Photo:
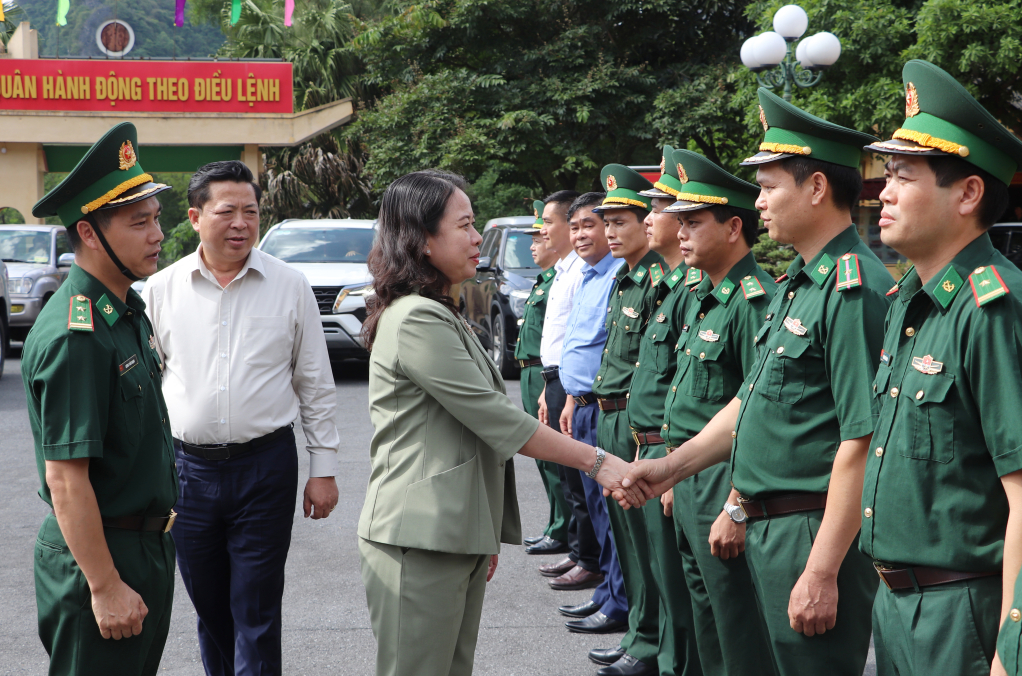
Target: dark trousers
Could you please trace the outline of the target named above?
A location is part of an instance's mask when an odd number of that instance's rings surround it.
[[[604,576],[604,581],[598,586],[593,595],[592,600],[599,605],[602,613],[615,620],[623,622],[628,621],[629,607],[623,577],[612,537],[609,516],[602,488],[597,482],[576,471],[583,484],[590,516],[601,547],[600,570]],[[572,423],[573,437],[577,440],[592,446],[596,446],[597,424],[599,411],[596,403],[585,406],[575,406]],[[627,635],[622,641],[622,645],[626,645]]]
[[[588,571],[596,573],[600,571],[600,545],[588,509],[582,478],[577,470],[558,464],[558,471],[565,499],[571,510],[571,518],[569,522],[567,541],[570,551],[570,557],[581,567]],[[559,418],[565,405],[567,396],[558,378],[547,382],[545,398],[548,409],[550,427],[560,433]]]
[[[181,496],[175,508],[178,514],[172,533],[176,544],[179,570],[198,617],[198,633],[201,656],[207,676],[262,676],[281,673],[281,608],[285,570],[297,493],[297,452],[293,431],[288,432],[258,451],[225,461],[210,461],[184,453],[178,441],[174,440]]]

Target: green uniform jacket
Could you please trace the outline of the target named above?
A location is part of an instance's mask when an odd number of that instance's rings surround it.
[[[42,310],[26,340],[22,360],[22,370],[41,486],[40,497],[52,507],[52,500],[45,479],[45,461],[90,458],[89,474],[101,516],[166,516],[179,498],[170,428],[161,387],[161,367],[143,300],[129,288],[126,304],[82,268],[73,265],[67,279]],[[93,330],[71,330],[69,324],[86,327],[91,323]]]
[[[754,256],[750,253],[732,267],[715,290],[708,275],[695,288],[677,344],[677,370],[666,398],[666,415],[662,435],[669,446],[677,446],[698,434],[714,415],[731,400],[756,362],[756,351],[753,335],[763,324],[768,305],[776,290],[775,281],[757,265]]]
[[[661,263],[662,259],[655,251],[649,251],[630,271],[627,265],[621,265],[616,273],[616,282],[612,289],[608,303],[606,323],[607,338],[601,365],[593,385],[593,393],[600,398],[621,398],[627,395],[635,369],[641,340],[645,326],[658,302],[662,303],[661,292],[650,283],[650,266]]]
[[[521,530],[512,458],[538,429],[539,422],[514,405],[507,396],[503,380],[482,347],[461,320],[437,302],[413,294],[395,301],[381,315],[370,359],[369,388],[370,415],[375,431],[371,444],[371,475],[358,529],[359,537],[384,544],[460,554],[487,555],[498,554],[501,542],[521,544]]]
[[[1000,570],[1009,507],[999,477],[1022,469],[1022,427],[1019,420],[1019,405],[1022,400],[1022,298],[1022,273],[990,245],[989,235],[983,234],[960,252],[947,267],[922,286],[914,268],[902,278],[887,319],[881,361],[873,387],[881,411],[866,465],[860,550],[877,561],[977,572]],[[976,300],[990,294],[981,307]]]
[[[890,301],[885,295],[894,281],[878,258],[862,242],[853,225],[844,231],[832,239],[807,265],[800,255],[791,263],[768,308],[765,324],[755,333],[759,360],[738,393],[742,399],[732,452],[732,484],[744,497],[761,498],[784,492],[825,492],[828,488],[834,457],[841,442],[872,434],[879,414],[872,392],[872,379],[878,363],[883,336],[883,323]]]
[[[661,277],[659,264],[652,267],[652,283],[654,287],[665,286],[667,295],[655,309],[640,342],[638,361],[632,380],[629,396],[628,414],[630,427],[637,431],[658,431],[664,421],[664,400],[677,366],[674,352],[682,322],[691,294],[684,282],[688,267],[682,262],[676,269]]]
[[[518,360],[529,360],[539,358],[545,312],[549,290],[552,285],[557,272],[555,268],[550,268],[537,276],[537,282],[525,304],[523,315],[519,322],[519,333],[514,354],[514,358]]]

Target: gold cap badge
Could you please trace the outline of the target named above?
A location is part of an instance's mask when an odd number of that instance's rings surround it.
[[[136,164],[137,158],[130,140],[126,140],[120,147],[119,152],[119,170],[128,170]]]
[[[913,83],[909,82],[906,88],[906,117],[913,117],[917,115],[921,112],[920,110],[917,91]]]
[[[665,170],[665,163],[666,159],[663,155],[661,158],[660,166],[660,170],[661,174],[663,174]]]
[[[689,179],[686,173],[682,164],[678,163],[676,168],[678,172],[680,182],[683,184],[688,183]]]
[[[765,112],[762,106],[759,106],[759,119],[765,132],[769,130],[769,126],[765,116]]]
[[[616,178],[612,175],[608,175],[606,183],[608,191],[612,191],[617,189],[617,183]]]

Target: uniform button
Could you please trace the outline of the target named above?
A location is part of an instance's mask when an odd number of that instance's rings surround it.
[[[787,296],[789,299],[793,299],[795,295],[796,294],[792,291],[787,294]]]
[[[686,354],[689,355],[691,354],[691,349],[686,349]]]
[[[731,435],[732,437],[732,439],[736,439],[737,435],[736,431],[732,431]]]
[[[226,321],[222,321],[222,325],[225,326],[227,325],[227,322]]]
[[[864,509],[864,514],[866,518],[871,518],[873,514],[873,510],[868,507]]]
[[[220,391],[225,391],[226,389],[226,387],[225,386],[221,386],[220,389]]]
[[[753,384],[750,384],[749,387],[749,391],[752,391],[753,389]]]
[[[658,306],[662,304],[662,300],[657,300],[656,304],[658,305]]]
[[[754,337],[754,342],[758,341],[758,335],[757,335],[755,336]]]
[[[897,387],[891,388],[890,395],[893,399],[894,398],[898,396],[899,390]]]
[[[913,336],[915,332],[915,328],[909,327],[905,330],[905,335],[909,337]]]
[[[781,346],[776,349],[776,354],[783,354],[784,348],[785,347]]]
[[[772,313],[766,315],[765,319],[768,321],[772,319],[773,315]]]
[[[626,325],[625,328],[626,332],[628,330],[630,330],[630,326]]]
[[[700,313],[698,316],[699,319],[703,319],[705,317],[705,313]]]
[[[699,355],[700,360],[705,358],[705,353],[703,352],[702,351]]]
[[[142,388],[140,384],[138,387],[139,391],[142,391]]]
[[[604,349],[604,351],[603,351],[605,354],[608,353],[608,349]]]
[[[220,421],[221,424],[225,424],[226,420],[222,418]]]
[[[228,353],[224,352],[220,354],[222,358],[226,358]]]
[[[665,423],[662,427],[663,430],[667,430],[668,429],[668,425],[666,424]]]
[[[623,296],[623,291],[620,291],[620,289],[618,295],[621,296]]]
[[[916,393],[915,398],[918,400],[922,399],[923,395],[924,397],[924,392],[925,391],[921,390]]]
[[[875,455],[878,457],[882,457],[884,452],[883,448],[878,446],[875,450]]]
[[[1022,613],[1017,609],[1012,609],[1009,614],[1011,620],[1015,622],[1019,622],[1022,618]]]
[[[672,386],[672,392],[676,392],[676,386]]]
[[[635,365],[637,367],[641,366],[640,365],[640,362],[636,362]]]
[[[652,339],[654,340],[656,339],[656,335],[658,334],[653,334]]]
[[[617,326],[616,321],[613,321],[612,324],[613,326]]]
[[[165,424],[166,423],[166,419],[165,418],[161,418],[161,423]]]
[[[602,376],[597,376],[597,380],[600,381],[602,381]]]

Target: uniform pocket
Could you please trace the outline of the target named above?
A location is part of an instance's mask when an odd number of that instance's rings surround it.
[[[954,458],[954,429],[955,407],[948,395],[955,381],[952,374],[923,374],[912,369],[906,376],[898,396],[908,398],[912,404],[906,412],[904,433],[911,435],[909,444],[899,444],[899,453],[906,457],[933,461],[947,464]]]
[[[784,335],[791,332],[779,332],[778,337],[778,345],[767,348],[769,352],[764,368],[763,385],[759,392],[768,399],[781,403],[792,404],[799,402],[804,395],[806,375],[806,361],[809,357],[804,354],[810,345],[808,339],[793,334]]]
[[[144,403],[142,386],[138,379],[132,376],[130,373],[119,377],[119,388],[121,393],[123,409],[123,415],[116,421],[116,425],[111,424],[110,427],[116,427],[122,438],[128,446],[137,446],[140,440],[144,413]]]
[[[689,384],[688,395],[699,399],[711,401],[718,401],[724,396],[724,375],[720,359],[723,354],[723,344],[718,342],[706,342],[697,340],[692,342],[688,356],[690,360],[689,366],[691,373],[686,380]]]
[[[625,323],[626,330],[620,334],[618,348],[620,358],[629,361],[635,360],[638,354],[641,338],[640,326],[641,318],[632,319],[625,317],[626,325]],[[621,320],[618,320],[620,329],[620,324]]]
[[[887,393],[890,376],[890,367],[880,362],[880,364],[872,386],[872,390],[875,398],[880,397]]]
[[[245,363],[252,366],[271,366],[278,365],[284,362],[289,362],[292,349],[293,337],[287,330],[287,316],[274,316],[256,317],[244,317],[242,324],[242,347]]]
[[[669,333],[668,327],[660,325],[649,337],[643,337],[640,355],[641,368],[660,374],[664,374],[668,371],[675,347],[666,343]]]

